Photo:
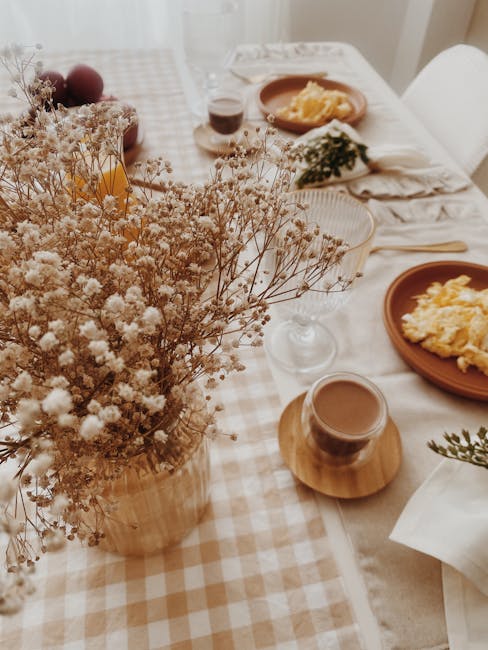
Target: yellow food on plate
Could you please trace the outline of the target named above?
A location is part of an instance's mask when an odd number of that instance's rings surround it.
[[[281,118],[293,121],[298,121],[306,123],[315,123],[324,122],[333,118],[342,119],[346,118],[351,114],[353,107],[348,97],[347,93],[337,90],[327,90],[314,81],[308,81],[306,86],[296,95],[292,99],[290,104],[277,110],[276,113]]]
[[[402,316],[402,330],[405,338],[442,357],[456,357],[457,365],[464,373],[471,364],[488,376],[488,289],[477,290],[468,286],[471,279],[468,275],[461,275],[444,283],[434,282],[427,288],[425,293],[417,297],[417,305],[413,311]]]

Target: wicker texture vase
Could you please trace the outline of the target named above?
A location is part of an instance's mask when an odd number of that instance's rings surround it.
[[[181,467],[170,473],[166,470],[154,471],[144,459],[139,459],[137,466],[127,468],[119,478],[105,490],[102,496],[98,498],[99,504],[105,513],[103,524],[104,537],[100,546],[104,549],[124,555],[140,556],[153,554],[160,551],[166,547],[177,543],[194,528],[202,516],[208,502],[209,494],[210,470],[209,441],[203,434],[201,438]]]

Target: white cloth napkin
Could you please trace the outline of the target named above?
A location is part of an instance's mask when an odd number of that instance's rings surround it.
[[[370,161],[382,168],[418,168],[429,164],[429,159],[424,155],[408,145],[396,145],[385,144],[368,146],[367,154]],[[325,125],[312,129],[296,139],[296,143],[307,143],[328,134],[338,137],[343,131],[354,143],[364,144],[358,132],[350,125],[337,119],[333,119]],[[342,171],[340,179],[330,178],[331,183],[335,180],[347,180],[368,174],[372,170],[357,157],[354,167],[350,170],[346,169]]]
[[[390,535],[390,539],[437,558],[456,569],[475,585],[484,594],[488,597],[488,470],[468,463],[445,458],[409,500]]]
[[[457,571],[446,564],[442,564],[442,577],[447,630],[450,650],[486,650],[488,643],[488,619],[486,615],[488,607],[488,597],[483,594],[469,581]]]
[[[437,222],[443,222],[461,220],[465,222],[469,219],[480,216],[479,207],[473,202],[467,199],[462,195],[447,195],[441,198],[437,196],[418,198],[413,198],[409,200],[401,199],[392,199],[387,201],[370,198],[367,204],[374,215],[378,225],[421,224],[433,224]],[[426,236],[431,237],[431,233],[427,231]]]
[[[335,119],[325,125],[311,130],[296,139],[296,143],[307,143],[327,135],[337,136],[344,132],[354,143],[367,145],[367,153],[370,163],[366,165],[358,156],[352,169],[342,168],[340,177],[333,176],[319,184],[345,183],[350,193],[363,198],[405,198],[427,196],[439,193],[455,192],[467,187],[470,182],[466,178],[433,162],[421,152],[409,145],[397,144],[372,144],[364,143],[357,131],[350,125]],[[306,169],[306,163],[302,163],[301,170]],[[373,167],[377,173],[371,173]]]
[[[288,70],[311,73],[307,66],[316,66],[321,63],[326,63],[330,65],[333,61],[343,57],[343,47],[339,44],[318,42],[320,43],[304,42],[300,43],[250,44],[240,45],[234,50],[227,63],[227,67],[245,74],[263,71],[271,71],[286,74],[291,74]]]

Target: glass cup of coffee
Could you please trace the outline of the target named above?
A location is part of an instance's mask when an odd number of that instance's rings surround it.
[[[209,95],[207,104],[209,123],[213,132],[212,136],[212,140],[217,143],[227,143],[231,140],[237,139],[237,135],[242,125],[244,117],[244,100],[242,95],[237,91],[224,89],[220,89],[213,92]]]
[[[388,409],[386,401],[380,389],[368,379],[358,374],[346,372],[339,372],[327,375],[316,381],[307,392],[303,405],[301,417],[303,433],[310,448],[323,462],[333,465],[352,465],[356,466],[369,458],[380,435],[385,429],[388,418]]]

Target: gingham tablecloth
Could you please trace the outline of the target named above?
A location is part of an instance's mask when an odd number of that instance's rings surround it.
[[[364,269],[364,275],[346,306],[327,317],[327,326],[334,332],[338,345],[338,354],[329,371],[353,371],[370,377],[384,391],[391,415],[400,430],[403,448],[402,464],[396,479],[378,493],[363,499],[338,501],[316,494],[361,630],[363,642],[368,650],[469,650],[488,647],[488,625],[480,623],[487,617],[470,617],[468,611],[459,612],[460,595],[441,576],[441,563],[436,558],[390,540],[389,536],[408,499],[442,459],[427,448],[427,440],[441,438],[444,431],[476,430],[486,423],[486,404],[451,394],[426,381],[407,366],[392,346],[382,321],[384,297],[389,285],[403,271],[422,263],[452,259],[486,265],[488,244],[488,200],[463,173],[456,163],[413,115],[354,47],[336,43],[306,43],[242,48],[235,60],[240,70],[279,69],[286,73],[290,64],[306,73],[312,70],[327,70],[331,79],[341,80],[361,90],[367,98],[368,108],[365,116],[356,127],[363,142],[372,145],[409,145],[428,156],[432,165],[464,178],[463,189],[414,199],[378,199],[368,202],[378,225],[374,244],[419,243],[464,239],[470,249],[464,253],[439,255],[424,253],[381,252],[369,256]],[[283,404],[304,390],[304,386],[285,373],[272,368]],[[457,624],[469,629],[469,645],[450,634],[454,627],[451,613],[458,608]],[[470,603],[481,612],[487,605]],[[346,552],[351,546],[353,559]]]
[[[296,483],[279,456],[276,431],[281,405],[262,350],[256,349],[246,357],[247,370],[223,384],[220,397],[226,408],[221,422],[225,431],[238,433],[237,443],[224,436],[212,443],[212,487],[210,504],[200,524],[176,547],[152,557],[130,559],[71,543],[64,550],[44,556],[37,566],[34,581],[36,590],[20,613],[10,617],[0,617],[0,646],[6,650],[62,649],[67,650],[95,649],[247,650],[252,648],[290,650],[355,650],[361,647],[357,630],[319,510],[310,490]],[[144,134],[143,155],[162,155],[171,160],[177,176],[191,180],[204,179],[211,158],[197,150],[192,137],[192,122],[170,52],[125,52],[73,53],[60,59],[44,55],[46,66],[65,73],[73,63],[84,62],[96,67],[105,79],[105,91],[133,103],[137,107]],[[12,107],[12,102],[6,100],[0,108]],[[2,76],[2,93],[9,87]]]
[[[0,646],[6,650],[61,649],[158,649],[185,650],[275,648],[286,650],[356,650],[360,646],[349,606],[318,508],[310,490],[296,483],[281,461],[276,436],[276,423],[280,408],[275,386],[261,351],[254,352],[245,372],[228,381],[220,396],[227,406],[223,426],[239,435],[236,443],[226,437],[215,440],[212,450],[212,483],[210,504],[200,524],[178,546],[148,558],[125,558],[95,549],[82,548],[74,541],[61,551],[45,555],[37,565],[35,581],[37,588],[18,615],[0,618]]]

